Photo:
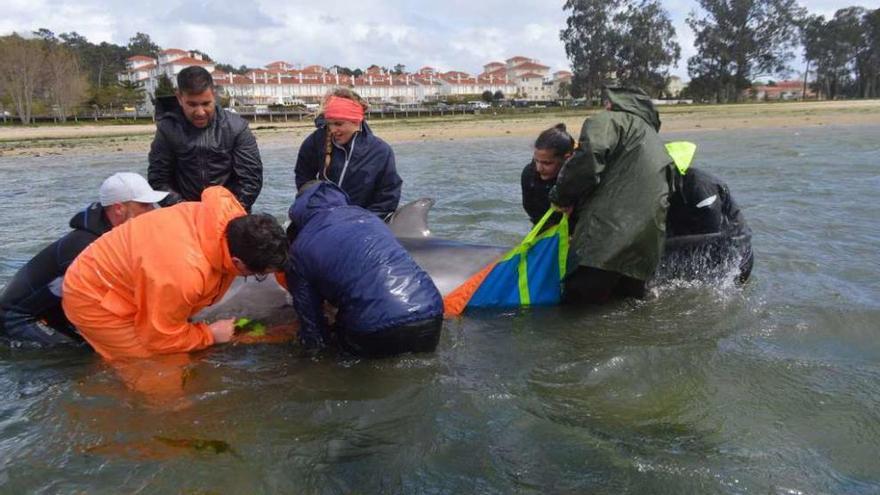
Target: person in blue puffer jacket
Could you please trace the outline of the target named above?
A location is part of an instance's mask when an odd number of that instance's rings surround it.
[[[287,282],[301,325],[299,332],[300,341],[306,348],[320,348],[328,343],[334,333],[341,347],[354,354],[369,357],[383,357],[408,352],[430,352],[436,348],[442,327],[443,309],[442,297],[429,275],[417,265],[379,218],[363,208],[351,204],[347,194],[332,182],[313,181],[303,185],[289,212],[294,237],[285,271]],[[324,311],[325,301],[338,309],[332,329],[328,324]]]
[[[363,118],[368,104],[356,93],[347,88],[338,88],[325,97],[321,113],[315,122],[317,129],[303,141],[299,150],[295,167],[295,182],[298,190],[306,183],[313,180],[327,180],[333,182],[348,194],[351,204],[365,208],[385,220],[398,208],[403,181],[396,171],[394,152],[388,144],[374,134]]]

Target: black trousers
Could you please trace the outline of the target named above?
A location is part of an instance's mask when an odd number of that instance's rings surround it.
[[[439,317],[423,320],[386,329],[372,333],[351,333],[343,330],[339,332],[340,343],[343,349],[358,356],[367,357],[388,357],[410,352],[433,352],[438,344],[442,328],[443,318]]]
[[[574,272],[567,275],[563,281],[562,304],[603,304],[615,299],[630,298],[644,298],[646,294],[646,282],[613,272],[591,267],[579,266]]]

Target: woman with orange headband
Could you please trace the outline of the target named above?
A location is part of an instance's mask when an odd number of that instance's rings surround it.
[[[399,202],[402,182],[396,170],[394,153],[388,144],[374,135],[364,119],[367,104],[354,92],[346,88],[338,88],[325,97],[322,112],[316,120],[317,130],[305,139],[300,147],[295,168],[295,181],[298,190],[307,182],[317,179],[333,182],[349,195],[350,203],[364,208],[385,219],[396,210]]]

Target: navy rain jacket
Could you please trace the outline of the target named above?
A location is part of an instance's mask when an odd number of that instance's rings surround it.
[[[334,144],[328,177],[324,177],[322,173],[325,161],[325,138],[327,130],[323,116],[314,121],[318,129],[305,139],[300,147],[295,168],[295,182],[298,191],[307,182],[317,179],[327,179],[334,183],[347,193],[351,204],[364,208],[383,218],[398,208],[403,180],[397,174],[393,150],[387,143],[375,136],[366,122],[362,122],[362,129],[344,147]]]
[[[443,316],[442,296],[427,273],[418,266],[380,219],[362,208],[351,205],[345,193],[332,183],[322,182],[304,191],[290,208],[289,215],[297,234],[290,251],[286,273],[288,284],[301,325],[299,332],[301,342],[308,347],[321,346],[330,334],[322,303],[326,301],[338,309],[334,327],[340,331],[362,334],[376,333],[392,327]]]
[[[70,226],[73,230],[46,247],[19,270],[0,295],[0,328],[6,312],[32,316],[33,320],[45,320],[48,325],[68,336],[77,335],[73,326],[64,315],[61,305],[61,281],[67,269],[79,253],[99,237],[113,228],[104,213],[102,206],[96,201],[70,219]]]

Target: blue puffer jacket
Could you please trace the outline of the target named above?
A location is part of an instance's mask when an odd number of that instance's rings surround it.
[[[389,145],[373,134],[366,122],[362,123],[362,129],[343,147],[334,144],[328,177],[319,176],[324,167],[326,126],[323,118],[319,117],[315,123],[319,128],[304,140],[300,147],[295,168],[295,182],[298,190],[307,182],[317,179],[327,179],[335,183],[348,194],[351,204],[365,208],[383,218],[398,208],[403,180],[397,175],[394,153]],[[348,158],[348,167],[344,166]]]
[[[324,315],[323,301],[327,301],[337,308],[335,327],[339,331],[363,334],[374,333],[397,326],[443,316],[442,296],[427,273],[418,266],[379,218],[362,208],[351,205],[345,193],[333,183],[323,182],[306,189],[290,208],[289,216],[298,234],[291,247],[286,273],[288,284],[301,325],[299,333],[301,342],[308,347],[321,346],[328,335],[328,325]]]

